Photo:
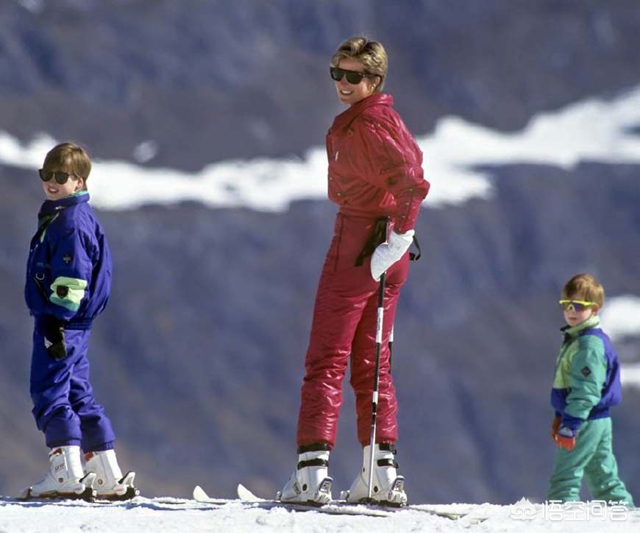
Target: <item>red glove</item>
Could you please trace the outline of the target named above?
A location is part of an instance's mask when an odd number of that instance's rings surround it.
[[[551,432],[551,436],[554,441],[555,441],[561,424],[562,419],[561,416],[556,415],[552,423]]]
[[[561,427],[558,432],[555,438],[556,444],[561,448],[571,451],[575,448],[576,436],[576,432],[570,428],[566,427]]]

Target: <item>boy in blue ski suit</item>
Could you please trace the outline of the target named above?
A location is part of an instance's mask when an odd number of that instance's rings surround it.
[[[570,279],[563,288],[560,301],[567,326],[562,329],[565,336],[557,361],[551,399],[556,415],[552,425],[552,436],[558,447],[548,493],[548,500],[567,502],[580,500],[580,490],[583,475],[592,498],[597,500],[634,505],[632,497],[619,477],[617,463],[612,451],[612,423],[609,409],[621,402],[620,366],[617,355],[608,337],[599,326],[598,312],[604,304],[604,288],[589,274],[578,274]]]
[[[38,429],[44,433],[46,444],[50,449],[50,469],[45,478],[25,491],[24,497],[85,497],[97,494],[101,498],[117,500],[134,496],[133,473],[122,476],[114,450],[115,435],[110,420],[105,416],[103,407],[95,401],[89,377],[88,344],[93,320],[105,309],[110,293],[112,270],[111,256],[105,235],[90,205],[86,184],[91,168],[91,162],[83,147],[70,143],[63,143],[53,148],[46,156],[43,167],[39,172],[47,200],[43,203],[38,216],[38,228],[31,242],[26,274],[25,299],[34,321],[30,385],[34,416]],[[85,454],[83,462],[81,447]]]

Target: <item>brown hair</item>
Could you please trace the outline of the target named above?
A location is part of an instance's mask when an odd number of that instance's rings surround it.
[[[564,299],[580,299],[596,303],[600,307],[604,306],[605,294],[603,286],[592,276],[586,273],[582,273],[574,276],[563,286],[561,297]]]
[[[84,180],[84,186],[86,189],[86,182],[91,171],[91,161],[85,149],[74,143],[66,142],[57,145],[48,152],[43,163],[43,169],[48,170],[56,170],[66,165],[69,167],[71,174]]]
[[[359,61],[364,67],[366,72],[374,75],[380,77],[380,83],[375,87],[375,92],[381,92],[385,81],[388,69],[388,56],[382,44],[376,41],[370,40],[366,37],[362,36],[355,36],[342,43],[333,55],[331,59],[331,67],[337,67],[341,59],[345,59],[350,58]]]

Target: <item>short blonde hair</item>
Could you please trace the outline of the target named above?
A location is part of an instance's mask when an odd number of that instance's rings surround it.
[[[91,161],[85,149],[77,144],[70,142],[66,142],[57,145],[49,151],[45,157],[43,165],[43,170],[56,170],[63,166],[67,165],[73,175],[83,179],[85,188],[92,166]]]
[[[380,42],[371,40],[363,36],[355,36],[342,43],[333,55],[331,59],[331,67],[337,67],[341,59],[354,59],[362,63],[366,72],[379,77],[381,82],[375,87],[375,92],[381,92],[387,75],[388,67],[388,56],[383,46]]]
[[[562,299],[578,299],[596,303],[600,308],[604,305],[605,293],[603,286],[591,275],[585,273],[581,273],[572,277],[563,287],[561,295]]]

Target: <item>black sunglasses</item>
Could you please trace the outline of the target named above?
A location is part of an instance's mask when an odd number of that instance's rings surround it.
[[[40,178],[43,182],[47,182],[54,178],[57,183],[61,185],[64,185],[72,175],[68,173],[60,171],[55,172],[51,171],[46,171],[43,169],[39,169],[39,174]]]
[[[331,78],[335,81],[341,81],[345,75],[347,82],[353,85],[356,85],[360,83],[364,77],[375,77],[375,75],[365,72],[360,72],[342,69],[335,67],[331,67],[330,72]]]

